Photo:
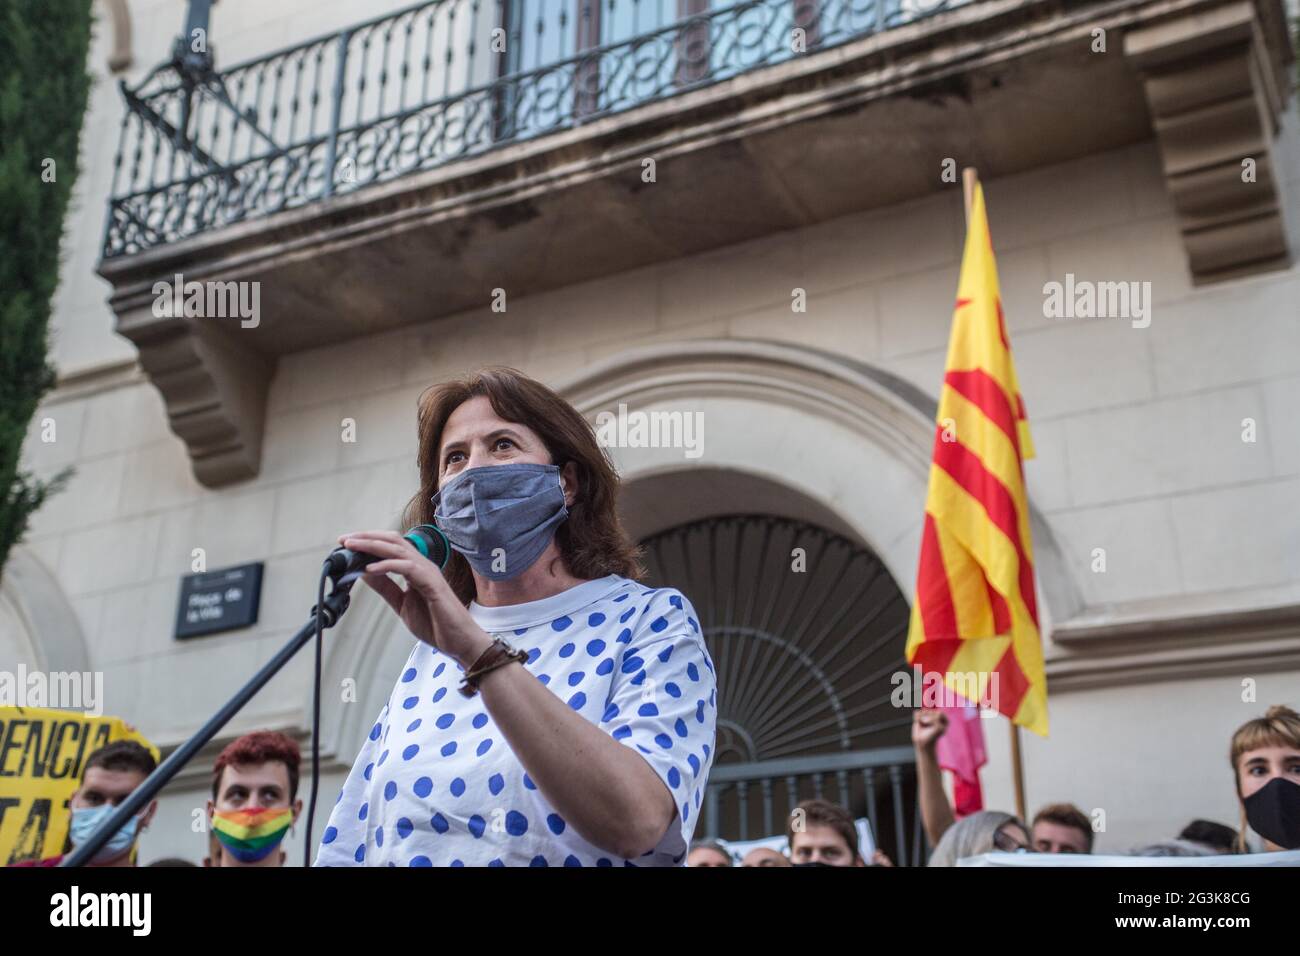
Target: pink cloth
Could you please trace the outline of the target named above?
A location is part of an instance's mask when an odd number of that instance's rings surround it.
[[[947,731],[937,740],[936,753],[940,767],[954,774],[955,813],[959,818],[982,809],[982,794],[978,771],[987,761],[984,738],[978,709],[973,706],[939,707],[948,717]]]

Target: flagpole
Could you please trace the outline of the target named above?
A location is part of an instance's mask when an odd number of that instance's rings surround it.
[[[1010,724],[1010,733],[1011,755],[1016,814],[1023,822],[1026,818],[1023,767],[1022,763],[1019,726],[1012,720]],[[977,170],[973,167],[963,167],[963,186],[965,217],[968,230],[971,215],[975,189],[978,178]]]

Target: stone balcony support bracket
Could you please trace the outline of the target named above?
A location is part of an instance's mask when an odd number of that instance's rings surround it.
[[[1142,78],[1170,196],[1179,219],[1191,275],[1198,284],[1289,266],[1291,260],[1283,223],[1282,200],[1271,151],[1289,86],[1277,66],[1291,63],[1290,51],[1270,50],[1261,18],[1276,14],[1273,4],[1241,1],[1207,7],[1200,5],[1126,31],[1123,50]]]
[[[242,343],[239,319],[157,316],[149,304],[119,311],[118,331],[138,347],[141,366],[164,399],[171,429],[187,445],[196,478],[207,487],[218,487],[257,476],[259,471],[267,392],[276,361]]]

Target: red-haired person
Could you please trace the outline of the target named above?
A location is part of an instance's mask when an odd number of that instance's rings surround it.
[[[87,758],[80,784],[70,799],[71,815],[69,839],[73,847],[84,843],[116,809],[156,769],[156,761],[148,749],[134,741],[115,741],[95,751]],[[85,865],[95,867],[131,867],[137,865],[132,852],[140,833],[147,828],[157,809],[156,799],[121,827]],[[16,862],[13,866],[56,866],[64,859],[62,854],[51,858]]]
[[[1241,809],[1241,826],[1238,833],[1238,852],[1248,852],[1245,839],[1247,825],[1263,838],[1265,851],[1300,849],[1300,714],[1286,706],[1276,705],[1269,708],[1264,717],[1248,721],[1235,732],[1231,740],[1230,759]]]
[[[213,767],[212,798],[206,803],[210,827],[221,848],[219,857],[211,865],[227,867],[253,866],[266,867],[282,866],[287,858],[280,844],[301,813],[303,803],[297,796],[301,756],[297,743],[281,732],[260,731],[241,736],[222,750]]]
[[[366,740],[323,833],[315,865],[416,866],[680,866],[686,859],[713,757],[717,706],[713,668],[696,611],[679,590],[642,586],[637,550],[617,516],[618,477],[589,420],[555,392],[513,369],[493,368],[431,389],[421,398],[418,424],[420,488],[408,507],[405,524],[438,524],[455,552],[444,571],[391,529],[342,535],[343,546],[378,557],[364,577],[417,640]]]

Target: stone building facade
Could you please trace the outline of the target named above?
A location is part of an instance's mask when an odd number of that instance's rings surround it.
[[[321,558],[342,530],[393,526],[416,485],[415,410],[422,389],[484,363],[513,365],[557,388],[593,419],[603,411],[700,413],[704,431],[698,458],[678,448],[611,447],[626,484],[624,517],[639,539],[728,515],[773,516],[836,535],[877,559],[904,601],[914,583],[933,424],[964,232],[961,183],[944,176],[945,160],[981,169],[1010,333],[1038,456],[1027,465],[1047,662],[1052,736],[1023,739],[1029,808],[1061,799],[1105,814],[1104,851],[1171,836],[1193,817],[1238,820],[1226,750],[1231,731],[1272,703],[1300,700],[1300,265],[1300,125],[1283,7],[1272,0],[1145,0],[1069,4],[976,0],[761,66],[360,187],[147,242],[105,256],[105,219],[125,107],[114,80],[136,85],[168,52],[186,11],[176,0],[129,0],[101,11],[89,65],[97,79],[82,135],[83,168],[70,218],[52,344],[61,379],[34,421],[24,461],[43,475],[73,464],[72,483],[38,513],[0,592],[0,658],[38,669],[103,671],[107,712],[126,718],[167,750],[188,737],[306,619]],[[380,601],[359,589],[347,618],[327,636],[321,807],[328,807],[410,646]],[[388,3],[221,0],[212,10],[211,41],[220,70],[396,9]],[[260,617],[254,627],[183,642],[173,638],[178,588],[199,547],[210,568],[265,561]],[[258,328],[157,313],[152,287],[174,277],[262,283]],[[281,728],[306,743],[311,717],[311,659],[304,652],[208,748],[250,729]],[[1049,317],[1046,287],[1068,281],[1149,283],[1149,325],[1124,317]],[[206,795],[209,762],[197,761],[167,789],[144,856],[201,856],[191,817]],[[988,723],[987,806],[1012,805],[1005,721]],[[808,755],[906,744],[897,714],[876,714],[879,733],[850,733]],[[798,758],[800,749],[763,746],[737,743],[737,761]],[[125,42],[113,25],[125,5],[131,66],[109,71]],[[670,565],[665,575],[703,588],[703,572]],[[746,714],[731,714],[737,741],[746,741]],[[57,423],[57,440],[41,441],[43,420]]]

